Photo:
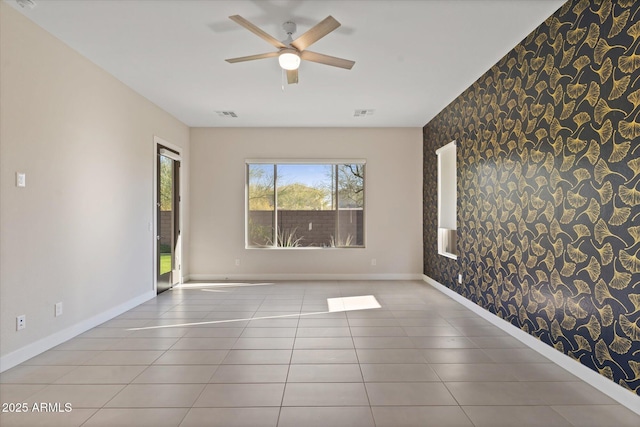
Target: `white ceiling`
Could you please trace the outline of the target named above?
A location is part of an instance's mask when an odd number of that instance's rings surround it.
[[[339,1],[301,0],[199,1],[183,0],[37,0],[35,9],[21,8],[12,0],[5,0],[23,14],[143,96],[191,127],[422,127],[441,110],[563,4],[565,0],[373,0]],[[269,52],[276,49],[229,19],[238,13],[281,41],[286,38],[281,24],[290,19],[298,24],[298,36],[330,14],[343,25],[313,45],[309,50],[357,61],[351,71],[303,61],[299,71],[300,84],[282,86],[282,74],[275,58],[232,64],[225,62],[226,58]],[[375,109],[374,115],[354,118],[354,109]],[[215,113],[220,110],[233,110],[239,118],[222,118]]]

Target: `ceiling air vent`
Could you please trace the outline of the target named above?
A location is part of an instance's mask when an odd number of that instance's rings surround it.
[[[216,111],[217,115],[221,117],[232,118],[236,118],[238,117],[236,113],[232,111]]]
[[[373,114],[375,110],[371,109],[356,109],[354,112],[354,117],[360,117],[369,116],[373,115]]]
[[[16,2],[21,8],[25,8],[26,7],[30,9],[34,9],[36,7],[36,3],[32,0],[16,0]]]

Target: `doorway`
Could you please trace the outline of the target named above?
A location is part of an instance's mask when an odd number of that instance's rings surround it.
[[[167,290],[180,282],[181,273],[180,250],[180,169],[181,158],[178,152],[162,145],[157,144],[157,189],[156,238],[157,242],[156,247],[156,288],[158,294]]]

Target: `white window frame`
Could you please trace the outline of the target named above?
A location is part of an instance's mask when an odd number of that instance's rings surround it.
[[[260,159],[250,158],[245,160],[245,207],[244,211],[245,223],[245,249],[258,250],[264,249],[269,250],[303,250],[326,249],[346,249],[350,250],[355,249],[365,249],[367,238],[366,215],[367,207],[366,170],[367,160],[361,158],[355,159],[351,158],[329,159],[324,158],[318,159]],[[296,247],[278,247],[276,238],[273,246],[267,246],[263,247],[250,245],[249,238],[249,184],[248,165],[252,164],[285,165],[289,164],[296,165],[302,165],[306,164],[313,165],[361,164],[365,166],[365,178],[363,184],[364,195],[363,200],[363,241],[362,245],[354,246],[321,247],[306,246]],[[277,224],[277,192],[275,193],[276,205],[274,208],[274,224]],[[277,175],[274,182],[274,192],[277,187]]]
[[[438,254],[453,259],[457,259],[457,223],[457,164],[456,141],[454,140],[436,150],[436,154],[438,159],[438,229]]]

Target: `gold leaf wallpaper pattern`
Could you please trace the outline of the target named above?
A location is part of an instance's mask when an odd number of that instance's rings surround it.
[[[635,393],[640,394],[640,208],[640,2],[632,0],[570,0],[424,127],[424,273],[488,310]],[[435,149],[457,139],[458,179],[458,261],[437,255],[437,164]],[[464,275],[463,285],[457,283],[458,272]]]

